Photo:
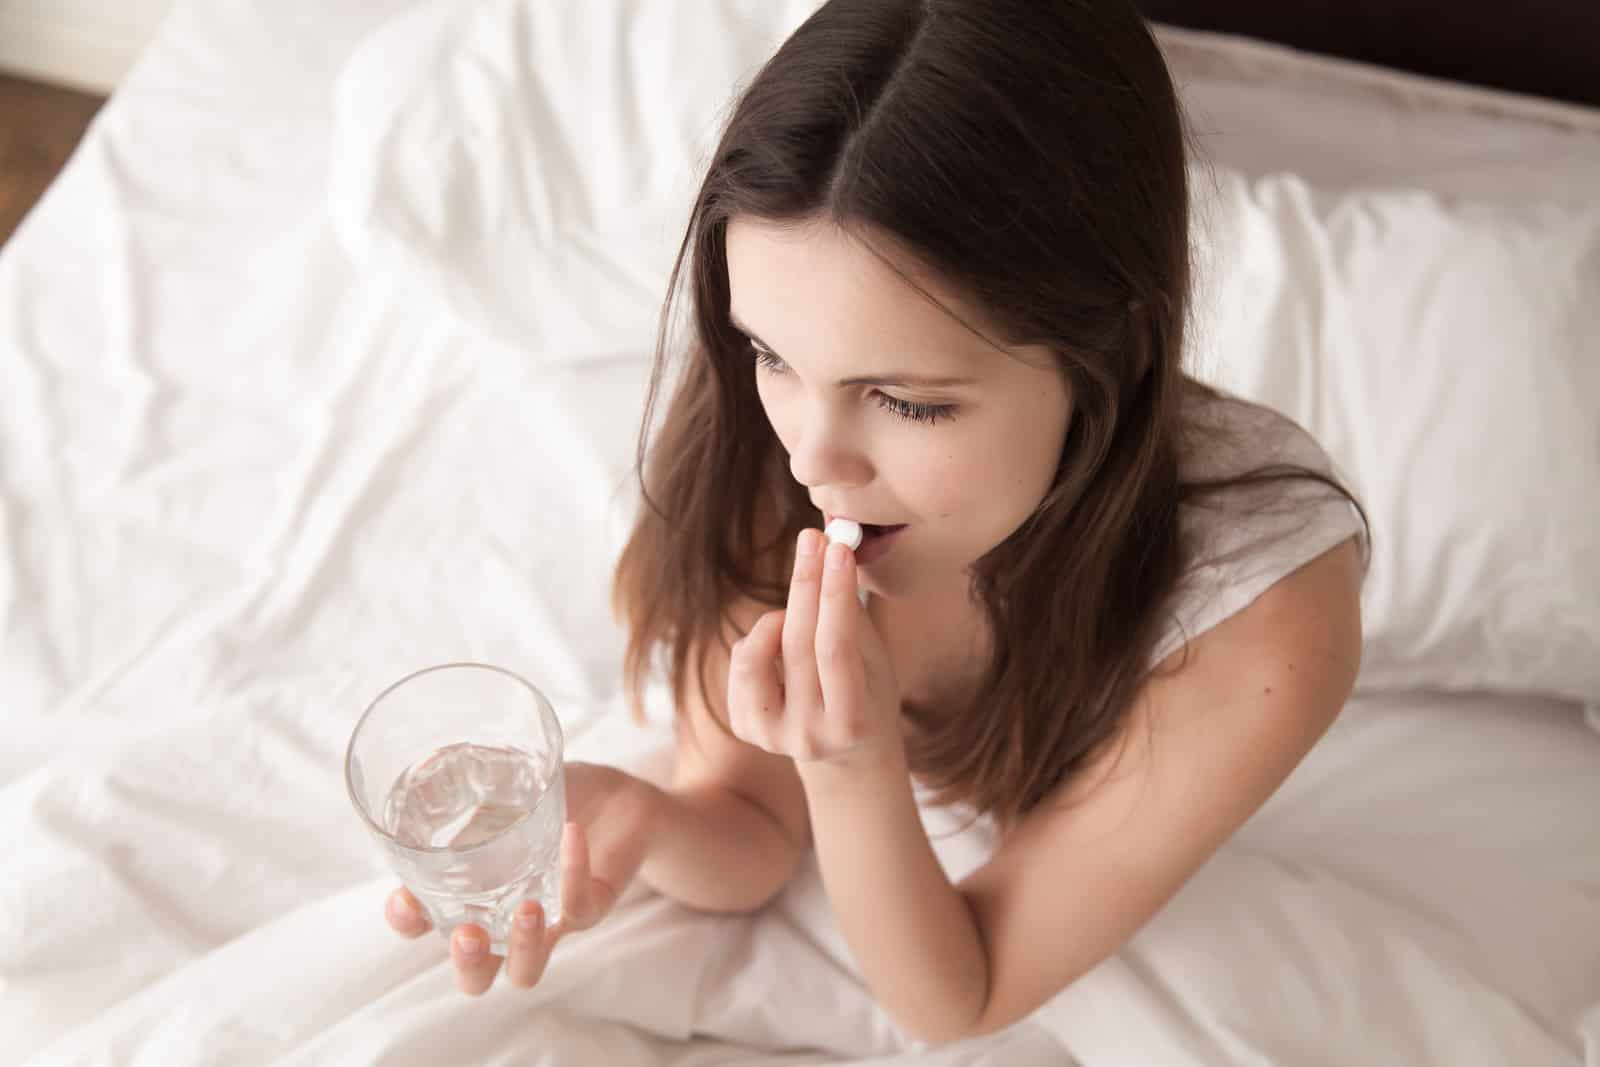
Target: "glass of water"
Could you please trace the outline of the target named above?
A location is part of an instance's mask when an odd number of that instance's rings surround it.
[[[551,704],[533,685],[510,671],[479,663],[456,663],[427,668],[399,680],[378,695],[359,720],[349,742],[345,761],[346,785],[355,806],[395,872],[446,938],[456,926],[473,921],[488,931],[493,952],[504,954],[511,915],[524,898],[538,899],[551,926],[559,919],[559,851],[565,816],[562,729]]]

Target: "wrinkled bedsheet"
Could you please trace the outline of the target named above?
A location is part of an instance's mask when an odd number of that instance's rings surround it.
[[[350,809],[341,778],[343,746],[363,706],[387,683],[418,666],[465,658],[500,663],[536,680],[560,709],[574,755],[660,774],[668,734],[659,693],[647,727],[627,721],[615,678],[623,640],[606,607],[606,579],[635,501],[627,476],[647,351],[553,365],[463,334],[446,314],[353,269],[330,231],[324,205],[331,88],[342,58],[405,0],[342,5],[256,0],[184,1],[0,260],[0,828],[9,848],[0,883],[0,1057],[32,1064],[548,1063],[553,1064],[1226,1064],[1231,1063],[1600,1064],[1600,740],[1571,705],[1515,696],[1372,695],[1358,699],[1284,788],[1130,944],[1020,1027],[985,1040],[932,1051],[906,1044],[857,978],[812,866],[757,917],[697,915],[636,885],[606,924],[564,941],[539,989],[460,996],[437,938],[406,943],[386,930],[380,902],[392,883]],[[953,876],[981,862],[988,843],[927,814]]]

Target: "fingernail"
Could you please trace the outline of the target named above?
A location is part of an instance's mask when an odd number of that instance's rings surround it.
[[[463,955],[470,957],[476,956],[482,953],[487,945],[482,938],[473,934],[461,934],[456,939],[459,948]]]
[[[797,545],[797,558],[803,559],[812,557],[816,551],[816,542],[815,531],[809,528],[800,531]]]
[[[826,567],[830,570],[841,570],[846,566],[848,549],[845,545],[838,543],[830,543],[826,556]]]
[[[389,900],[389,909],[391,916],[402,923],[411,924],[417,920],[418,916],[416,909],[411,905],[407,899],[401,896],[395,896]]]
[[[542,909],[535,902],[524,905],[519,911],[515,920],[518,927],[527,931],[536,931],[542,924]]]

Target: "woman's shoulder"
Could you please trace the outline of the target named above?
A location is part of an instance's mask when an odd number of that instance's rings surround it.
[[[1296,520],[1325,519],[1318,506],[1332,503],[1359,515],[1352,488],[1322,444],[1304,427],[1276,409],[1195,383],[1183,399],[1178,437],[1179,478],[1183,493],[1180,515],[1188,532],[1212,537],[1251,531],[1263,536],[1296,524]]]
[[[1188,483],[1235,478],[1269,468],[1287,466],[1300,467],[1329,477],[1338,478],[1334,463],[1319,441],[1299,423],[1280,411],[1197,382],[1189,382],[1180,407],[1179,454],[1180,478]]]
[[[1170,623],[1153,650],[1150,663],[1156,664],[1185,643],[1248,606],[1278,581],[1346,540],[1356,541],[1364,573],[1370,554],[1365,518],[1332,458],[1311,433],[1283,413],[1223,392],[1197,386],[1184,398],[1178,472],[1185,489],[1178,516],[1185,566],[1169,612]]]

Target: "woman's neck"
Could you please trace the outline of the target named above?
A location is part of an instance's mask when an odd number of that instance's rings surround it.
[[[868,599],[867,612],[887,645],[904,701],[924,706],[943,702],[956,696],[982,671],[989,644],[987,618],[980,605],[971,598],[969,582],[964,580],[911,597],[888,598],[875,595]]]

